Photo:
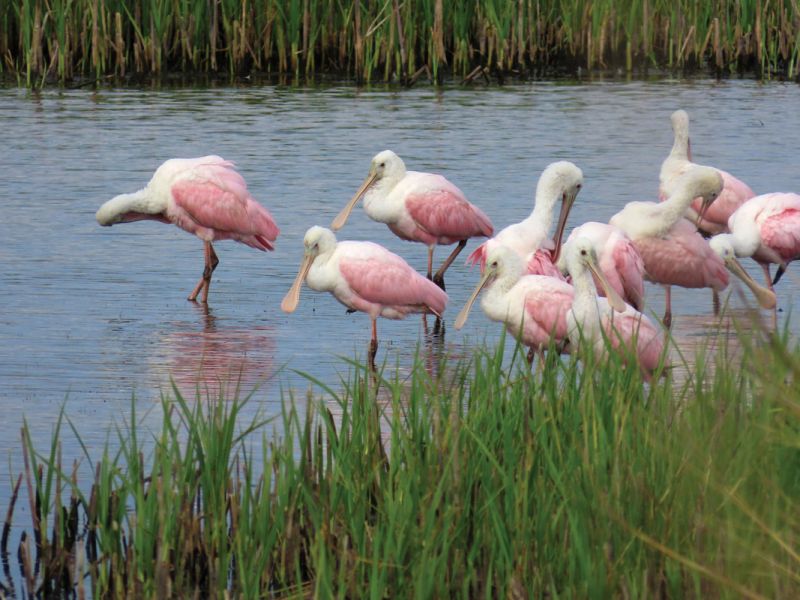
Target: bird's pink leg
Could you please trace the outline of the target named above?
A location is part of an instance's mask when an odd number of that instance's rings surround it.
[[[767,284],[768,289],[774,293],[774,287],[771,278],[768,263],[759,263],[765,275],[765,279]],[[777,302],[772,311],[772,320],[773,330],[777,330]]]
[[[370,370],[374,372],[376,371],[375,361],[375,357],[377,353],[378,344],[377,337],[377,331],[376,320],[374,317],[372,320],[372,335],[369,347],[368,355],[369,361]]]
[[[187,300],[195,301],[201,290],[203,291],[201,302],[207,303],[211,280],[213,272],[219,263],[219,260],[210,242],[205,242],[204,247],[205,265],[203,274]]]
[[[433,258],[434,246],[432,245],[428,247],[428,261],[427,278],[432,281],[433,275],[432,267],[433,263]]]
[[[718,291],[712,288],[712,301],[713,311],[715,316],[719,316],[721,305],[720,297]]]
[[[445,272],[465,246],[466,246],[467,240],[460,240],[453,251],[440,267],[437,271],[432,280],[443,290],[445,290],[444,280],[443,277]]]
[[[671,312],[671,285],[665,285],[665,313],[663,319],[663,324],[668,330],[671,326],[672,315]]]

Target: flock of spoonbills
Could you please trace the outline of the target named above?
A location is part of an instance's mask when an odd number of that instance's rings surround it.
[[[665,347],[662,329],[643,314],[645,280],[664,285],[666,293],[665,327],[671,324],[670,285],[712,289],[715,315],[719,310],[719,293],[729,285],[728,270],[744,281],[763,308],[772,309],[775,323],[776,298],[773,289],[790,261],[800,257],[800,194],[780,192],[756,196],[747,185],[722,170],[692,163],[688,114],[680,109],[671,116],[675,144],[660,168],[660,202],[630,202],[607,223],[587,222],[574,229],[561,247],[569,212],[584,182],[579,167],[566,161],[552,163],[543,172],[537,184],[534,207],[529,217],[496,233],[487,215],[468,201],[461,190],[441,175],[408,171],[400,157],[388,149],[374,156],[367,178],[328,229],[314,225],[304,235],[304,257],[298,273],[280,308],[290,313],[296,309],[304,281],[312,290],[329,292],[350,310],[368,313],[372,328],[368,362],[373,369],[377,345],[377,317],[400,319],[411,313],[432,314],[441,319],[448,301],[443,275],[472,237],[489,237],[467,259],[481,268],[481,281],[455,321],[456,329],[463,327],[473,304],[483,289],[481,307],[490,319],[504,323],[510,332],[529,348],[529,361],[553,341],[565,351],[589,343],[600,354],[611,348],[635,357],[641,370],[648,376],[657,368]],[[142,191],[117,196],[100,207],[95,216],[102,226],[147,219],[172,223],[204,240],[205,270],[188,299],[207,302],[213,272],[219,262],[211,242],[230,238],[263,251],[271,250],[280,231],[269,212],[250,196],[245,181],[230,162],[215,155],[191,159],[170,159],[160,166]],[[401,239],[428,245],[427,278],[421,275],[400,257],[377,244],[365,241],[337,241],[334,232],[344,226],[354,206],[362,199],[369,218],[386,224]],[[736,258],[753,257],[763,268],[767,287],[759,286],[743,269]],[[434,274],[433,253],[436,245],[457,245]],[[555,237],[550,238],[555,208],[561,202]],[[773,280],[770,264],[779,265]]]

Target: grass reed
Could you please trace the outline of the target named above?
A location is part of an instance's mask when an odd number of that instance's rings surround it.
[[[301,413],[288,398],[276,425],[282,436],[271,436],[265,419],[240,417],[245,401],[218,398],[186,400],[177,389],[162,399],[163,428],[145,439],[135,416],[117,430],[101,456],[83,458],[95,473],[92,481],[79,481],[79,463],[64,464],[60,443],[70,419],[62,414],[47,450],[37,451],[26,426],[22,431],[25,471],[21,497],[29,498],[33,541],[25,534],[17,558],[26,592],[101,597],[286,597],[642,597],[791,598],[800,594],[800,386],[800,353],[784,339],[743,337],[735,359],[723,344],[711,370],[702,359],[682,386],[668,377],[649,385],[616,358],[603,363],[549,358],[546,367],[531,373],[521,352],[503,357],[503,348],[477,351],[469,362],[450,364],[433,377],[421,359],[407,375],[373,379],[354,363],[350,379],[334,386],[314,381],[324,401],[310,395]],[[4,534],[5,592],[14,592]],[[16,490],[5,523],[13,519]]]
[[[165,73],[281,74],[294,77],[328,74],[364,81],[410,81],[424,69],[438,82],[446,77],[465,78],[477,68],[498,76],[538,74],[558,67],[632,70],[649,66],[670,69],[708,68],[716,72],[754,72],[762,77],[797,78],[800,46],[800,6],[796,0],[711,0],[703,3],[690,0],[418,0],[213,0],[21,0],[0,3],[0,69],[31,86],[47,82],[69,82],[75,77],[159,76]]]

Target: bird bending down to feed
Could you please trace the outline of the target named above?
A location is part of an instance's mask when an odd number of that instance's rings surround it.
[[[790,262],[800,257],[800,195],[793,193],[769,193],[752,198],[735,211],[727,223],[730,233],[717,235],[709,241],[711,246],[734,272],[743,270],[734,257],[752,257],[763,269],[768,290],[763,289],[740,275],[748,286],[752,289],[762,307],[776,309],[776,302],[773,287],[779,280]],[[774,280],[771,279],[769,267],[773,263],[779,265]],[[777,325],[777,314],[773,309],[773,325]]]
[[[393,151],[385,150],[376,155],[372,160],[369,174],[353,197],[332,223],[331,228],[335,231],[344,226],[355,204],[363,197],[365,211],[372,220],[385,223],[402,240],[422,242],[428,246],[428,277],[444,289],[444,273],[466,244],[469,238],[492,236],[493,228],[489,218],[479,209],[467,201],[461,190],[441,175],[406,170],[404,162]],[[450,245],[456,243],[456,247],[436,272],[432,274],[433,254],[435,245]]]
[[[571,231],[567,244],[578,238],[583,238],[591,242],[598,258],[598,264],[608,283],[627,304],[640,311],[644,308],[644,263],[632,241],[623,230],[610,224],[595,222],[586,222]],[[598,294],[605,296],[602,286],[595,280]]]
[[[331,230],[314,225],[304,235],[304,255],[297,277],[282,301],[281,308],[289,314],[295,310],[299,302],[301,288],[304,280],[312,290],[329,292],[348,309],[365,312],[371,317],[372,335],[369,350],[369,366],[375,371],[375,356],[378,348],[376,318],[402,319],[409,313],[431,313],[439,317],[443,315],[448,299],[447,294],[432,282],[419,274],[400,257],[377,244],[365,241],[338,241]]]
[[[697,221],[698,228],[708,236],[727,231],[728,220],[732,213],[747,200],[755,196],[751,188],[743,182],[724,170],[716,169],[723,179],[723,187],[717,199],[708,209],[703,217]],[[689,117],[685,110],[678,110],[671,114],[671,119],[674,136],[674,142],[671,152],[662,164],[659,177],[660,183],[659,193],[662,200],[670,195],[671,187],[679,177],[696,164],[692,162],[689,128]],[[695,197],[690,209],[690,217],[695,217],[701,208],[701,200]]]
[[[481,308],[491,320],[504,323],[508,331],[523,344],[529,347],[528,362],[532,363],[535,352],[542,358],[543,349],[552,341],[558,344],[566,343],[567,331],[566,315],[572,303],[573,287],[564,281],[553,277],[526,274],[524,264],[516,252],[504,246],[497,246],[487,251],[486,264],[481,280],[457,318],[455,324],[455,329],[461,329],[465,323],[472,306],[481,291],[486,288],[481,300]]]
[[[487,253],[497,246],[505,246],[517,253],[523,261],[528,273],[560,277],[562,276],[554,264],[558,259],[563,235],[569,212],[583,184],[583,173],[577,166],[567,161],[560,161],[549,164],[541,175],[537,184],[533,212],[521,222],[507,226],[497,234],[479,246],[468,258],[470,264],[480,263],[481,271],[485,268]],[[549,233],[552,226],[554,208],[560,199],[561,206],[554,239],[549,239]]]
[[[608,345],[625,357],[633,357],[646,378],[650,378],[659,365],[664,348],[662,331],[643,314],[624,302],[607,280],[600,266],[593,242],[587,238],[577,237],[569,240],[565,245],[562,259],[558,264],[571,274],[574,296],[571,308],[567,314],[568,335],[571,346],[580,346],[584,341],[591,344],[597,357],[602,357],[607,353]],[[595,282],[599,282],[607,297],[598,297]]]
[[[217,156],[212,155],[193,159],[170,159],[162,164],[144,188],[131,194],[121,194],[103,204],[96,213],[98,224],[105,226],[143,220],[151,220],[174,224],[204,241],[205,265],[202,276],[187,299],[194,301],[202,291],[201,302],[207,302],[212,274],[219,261],[212,245],[212,241],[232,239],[262,251],[271,250],[280,231],[270,213],[251,196],[243,178],[234,168],[234,164]]]
[[[711,167],[695,166],[680,177],[674,184],[671,196],[663,202],[630,202],[618,213],[611,218],[610,224],[623,230],[632,240],[644,263],[646,280],[665,285],[665,304],[664,325],[669,327],[671,323],[671,284],[692,288],[710,287],[717,292],[726,288],[729,280],[725,266],[691,222],[684,218],[687,209],[695,197],[701,196],[700,218],[722,188],[722,177]],[[715,302],[715,314],[719,307]]]

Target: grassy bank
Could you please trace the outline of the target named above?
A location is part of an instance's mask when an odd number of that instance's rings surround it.
[[[669,68],[711,68],[719,72],[749,71],[764,76],[797,77],[800,42],[800,8],[795,1],[668,0],[416,0],[368,2],[353,0],[23,0],[0,3],[0,65],[31,86],[54,81],[67,82],[77,76],[120,77],[140,74],[157,75],[169,72],[248,74],[252,72],[295,76],[331,74],[367,81],[409,81],[423,75],[430,78],[527,75],[558,68],[621,68],[629,71],[646,66]]]
[[[312,595],[319,597],[654,597],[788,598],[800,595],[800,388],[800,353],[789,351],[785,342],[747,339],[736,359],[720,354],[713,374],[701,357],[685,385],[668,378],[644,387],[637,373],[613,361],[602,366],[552,359],[546,369],[531,374],[520,354],[511,361],[499,351],[477,351],[471,364],[448,365],[446,376],[431,377],[420,362],[407,377],[376,381],[354,368],[351,381],[318,388],[328,400],[308,400],[303,417],[286,401],[278,439],[263,422],[237,423],[242,403],[236,400],[187,401],[179,395],[163,399],[163,428],[152,440],[134,425],[119,428],[104,456],[84,458],[94,471],[94,481],[81,481],[73,459],[61,456],[60,438],[72,434],[62,418],[49,449],[34,448],[26,431],[22,432],[27,471],[16,481],[21,494],[10,502],[8,516],[13,521],[14,501],[28,503],[34,516],[18,549],[12,548],[24,577],[16,585],[49,593],[65,589],[95,597],[186,597],[192,594],[246,597]],[[14,581],[5,562],[5,593]],[[8,559],[6,531],[1,548]]]

